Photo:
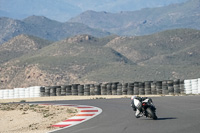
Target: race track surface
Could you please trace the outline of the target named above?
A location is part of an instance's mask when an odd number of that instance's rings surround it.
[[[89,105],[99,107],[104,111],[100,115],[90,120],[75,126],[57,131],[54,133],[200,133],[200,96],[183,96],[175,97],[171,96],[169,97],[156,97],[152,98],[155,105],[157,109],[158,120],[152,120],[148,118],[143,117],[138,119],[134,117],[134,113],[130,105],[130,99],[125,98],[121,99],[101,99],[87,100],[65,101],[57,101],[53,103],[66,104],[72,104]]]

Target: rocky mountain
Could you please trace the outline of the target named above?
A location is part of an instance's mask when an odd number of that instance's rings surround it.
[[[80,35],[60,41],[47,46],[37,51],[32,54],[31,53],[25,54],[19,58],[10,60],[7,62],[1,65],[1,88],[4,87],[12,88],[13,86],[17,87],[22,86],[27,86],[39,84],[44,85],[54,85],[59,84],[74,83],[85,75],[92,71],[96,71],[98,69],[102,67],[107,66],[114,64],[121,64],[128,63],[132,64],[133,63],[119,53],[112,49],[107,47],[103,47],[109,40],[114,37],[100,38],[96,38],[89,35]]]
[[[24,34],[20,35],[19,35],[13,38],[7,42],[1,45],[0,46],[0,64],[6,62],[10,60],[21,56],[28,53],[33,53],[38,50],[50,44],[51,42],[47,40],[42,39],[37,37],[26,35],[22,35]]]
[[[163,32],[142,36],[123,37],[117,36],[109,36],[101,38],[97,38],[89,35],[79,35],[71,37],[49,44],[41,45],[44,46],[34,51],[34,53],[30,52],[25,53],[16,58],[12,58],[3,63],[0,64],[0,71],[1,75],[0,80],[1,84],[0,88],[5,88],[24,87],[36,85],[42,85],[46,86],[79,83],[114,82],[118,81],[121,82],[127,82],[157,80],[179,79],[199,78],[200,73],[199,70],[200,67],[199,62],[200,52],[199,54],[200,46],[200,30],[184,29],[177,29],[175,30],[168,30]],[[23,44],[10,41],[9,48],[14,51],[18,51],[17,46],[24,45]],[[38,45],[29,45],[27,49],[36,47]],[[21,35],[23,39],[21,40],[27,40]]]
[[[61,22],[65,22],[71,18],[87,10],[104,11],[110,12],[131,11],[138,10],[142,8],[151,7],[155,7],[168,5],[174,3],[178,3],[186,1],[187,0],[148,0],[150,1],[144,0],[125,0],[127,1],[121,0],[102,0],[98,1],[90,0],[57,0],[59,1],[51,0],[18,0],[16,3],[16,0],[0,0],[0,17],[7,17],[15,19],[23,19],[27,17],[32,15],[43,16],[47,17],[51,19],[56,20]]]
[[[142,64],[153,65],[157,64],[158,65],[185,65],[189,64],[198,63],[199,59],[198,48],[199,50],[200,44],[199,46],[200,40],[200,31],[198,30],[186,29],[176,29],[172,30],[168,30],[166,31],[153,34],[144,36],[124,37],[117,37],[108,43],[107,42],[106,47],[110,47],[117,51],[132,61],[138,64]],[[180,56],[180,59],[177,58]],[[192,50],[197,49],[194,51]]]
[[[82,34],[90,34],[94,36],[100,37],[109,35],[110,33],[103,31],[91,28],[83,24],[76,23],[70,22],[63,23],[48,19],[48,18],[40,16],[31,16],[27,18],[21,21],[22,20],[16,20],[8,18],[0,18],[0,44],[1,44],[18,35],[22,34],[26,34],[36,36],[45,39],[53,41],[57,41],[65,38],[71,36]]]
[[[199,17],[200,11],[200,0],[188,0],[187,2],[183,3],[175,4],[167,6],[154,8],[147,8],[136,11],[123,11],[119,13],[100,12],[92,11],[86,11],[68,21],[71,22],[76,22],[84,24],[86,24],[91,27],[100,29],[104,30],[120,35],[127,35],[131,36],[136,35],[143,35],[150,34],[169,29],[183,28],[187,28],[200,29],[200,21]]]
[[[188,0],[187,2],[179,4],[175,4],[167,6],[154,8],[147,8],[136,11],[123,11],[119,13],[111,13],[103,11],[104,12],[89,11],[83,12],[83,13],[67,22],[64,23],[49,19],[45,17],[41,16],[31,16],[26,18],[22,20],[17,20],[9,18],[1,17],[0,20],[0,44],[1,44],[18,35],[23,34],[31,35],[35,36],[52,41],[56,41],[61,40],[67,37],[84,34],[88,34],[97,37],[103,37],[112,34],[123,35],[127,36],[142,35],[150,34],[158,32],[169,29],[184,28],[200,29],[200,21],[199,17],[200,7],[200,0]],[[6,11],[0,11],[4,14]],[[77,2],[70,2],[72,4]]]

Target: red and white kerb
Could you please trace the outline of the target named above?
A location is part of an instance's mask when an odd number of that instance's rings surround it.
[[[86,121],[98,115],[102,112],[102,109],[101,109],[97,107],[85,105],[64,104],[44,104],[47,105],[56,105],[65,106],[74,107],[79,109],[79,113],[75,116],[61,122],[57,123],[51,126],[56,127],[67,128],[81,123]],[[52,132],[56,131],[55,129],[54,131],[50,131]]]

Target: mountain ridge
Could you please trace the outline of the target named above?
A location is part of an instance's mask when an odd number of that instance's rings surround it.
[[[0,68],[1,76],[0,80],[1,84],[0,88],[4,88],[25,87],[37,85],[45,86],[73,84],[85,84],[105,82],[126,82],[154,80],[166,80],[181,79],[198,78],[200,74],[199,69],[200,54],[199,53],[200,48],[199,44],[200,40],[200,30],[188,29],[177,29],[173,30],[169,30],[149,35],[141,36],[124,37],[116,36],[111,36],[100,38],[94,37],[90,35],[78,35],[73,37],[69,37],[59,41],[51,43],[37,50],[32,54],[31,52],[25,53],[15,58],[6,61],[0,64]],[[24,42],[23,38],[20,42]]]
[[[98,36],[98,37],[110,35],[110,33],[96,29],[91,28],[86,25],[78,23],[69,22],[63,23],[48,19],[48,18],[41,16],[31,16],[27,18],[21,21],[22,20],[16,20],[8,18],[2,17],[4,18],[0,18],[0,44],[1,44],[18,35],[22,34],[26,34],[40,37],[41,38],[53,41],[57,41],[65,38],[71,36],[82,34],[91,34],[94,36]]]
[[[15,0],[1,0],[0,2],[2,6],[0,6],[0,10],[3,12],[0,11],[0,17],[2,16],[6,17],[10,17],[14,19],[23,19],[29,16],[34,15],[41,16],[45,16],[51,19],[56,20],[61,22],[65,22],[71,18],[87,10],[92,10],[101,11],[112,12],[129,11],[138,10],[142,8],[149,7],[156,7],[168,5],[174,3],[179,3],[187,1],[185,0],[153,0],[149,1],[143,0],[137,1],[139,0],[125,0],[127,1],[119,0],[106,0],[96,1],[86,0],[82,1],[76,0],[61,0],[57,1],[51,0],[45,1],[47,0],[18,0],[17,4]]]
[[[53,42],[49,41],[36,37],[28,35],[21,34],[13,38],[7,42],[1,45],[0,46],[0,64],[10,60],[21,56],[25,54],[34,52],[52,43]]]
[[[198,0],[188,0],[187,2],[183,3],[175,4],[167,6],[154,8],[147,8],[136,11],[132,11],[116,13],[103,12],[87,11],[69,20],[68,22],[77,22],[81,23],[86,24],[91,27],[109,31],[110,32],[115,34],[128,36],[139,35],[143,35],[150,34],[162,31],[169,29],[184,28],[189,28],[200,29],[199,21],[200,23],[199,15],[200,9],[199,4],[200,6],[200,1]]]

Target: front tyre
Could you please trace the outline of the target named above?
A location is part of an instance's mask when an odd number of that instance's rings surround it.
[[[157,120],[157,116],[156,116],[155,112],[153,112],[151,108],[147,108],[146,110],[147,112],[149,117],[155,119],[153,120]]]

